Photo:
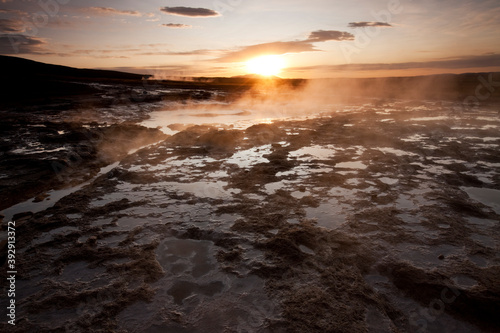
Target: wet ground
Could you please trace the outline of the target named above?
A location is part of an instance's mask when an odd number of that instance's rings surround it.
[[[329,105],[306,116],[275,114],[264,117],[248,108],[199,104],[193,109],[155,111],[150,120],[136,119],[134,126],[158,127],[153,144],[130,154],[129,150],[107,169],[98,169],[86,184],[74,186],[50,204],[29,209],[35,214],[17,214],[18,320],[13,332],[494,332],[500,331],[500,116],[496,107],[465,111],[455,102],[366,101],[353,105]],[[4,211],[4,221],[23,210],[21,206],[15,211]]]

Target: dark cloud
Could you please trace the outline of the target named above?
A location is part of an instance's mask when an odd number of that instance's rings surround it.
[[[387,63],[357,64],[329,65],[331,66],[313,66],[290,68],[290,70],[302,71],[307,70],[338,71],[367,71],[390,70],[426,69],[458,69],[477,68],[500,67],[500,54],[485,54],[487,55],[472,56],[468,56],[430,61],[422,62]]]
[[[31,37],[19,34],[0,34],[0,54],[8,55],[21,54],[38,54],[42,53],[44,49],[45,43],[42,39]]]
[[[17,33],[24,32],[25,28],[23,23],[21,20],[13,19],[0,19],[0,33]]]
[[[317,31],[311,32],[309,36],[308,41],[315,42],[321,42],[334,40],[337,41],[350,40],[354,40],[355,36],[353,34],[346,32],[338,31],[326,30],[319,30]]]
[[[330,41],[354,40],[354,35],[346,32],[336,31],[329,31],[319,30],[310,33],[308,39],[302,40],[283,42],[275,42],[253,45],[244,47],[239,50],[226,52],[226,54],[216,60],[220,62],[238,62],[245,61],[251,58],[264,55],[280,55],[288,53],[298,53],[316,51],[321,51],[315,48],[314,43]]]
[[[161,10],[161,11],[168,14],[180,16],[195,17],[212,17],[219,16],[221,15],[217,12],[213,10],[204,8],[182,7],[164,7],[159,9]]]
[[[192,28],[193,27],[192,25],[180,24],[169,23],[167,24],[162,24],[161,26],[169,28],[180,29]]]
[[[100,15],[121,15],[138,16],[142,16],[141,12],[136,11],[126,10],[120,10],[112,8],[106,7],[91,7],[83,9],[84,12],[89,12],[93,14]]]
[[[28,17],[29,15],[26,11],[15,9],[0,9],[0,13],[6,14],[19,16],[24,17]]]
[[[351,28],[370,27],[394,27],[390,24],[385,22],[350,22],[348,26]]]

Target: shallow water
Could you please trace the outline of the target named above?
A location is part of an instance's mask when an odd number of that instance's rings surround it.
[[[355,161],[351,162],[344,162],[338,163],[334,166],[337,168],[356,169],[363,170],[367,168],[367,165],[360,161]]]
[[[25,212],[29,212],[36,213],[44,210],[53,206],[61,199],[71,194],[76,192],[86,186],[90,184],[96,179],[102,175],[106,174],[118,166],[120,162],[115,162],[105,167],[101,168],[97,175],[88,181],[79,185],[72,187],[60,190],[53,190],[46,193],[48,197],[41,201],[35,202],[35,198],[32,198],[24,202],[22,202],[2,211],[1,214],[5,216],[5,220],[11,221],[13,216],[19,213]]]
[[[79,214],[67,215],[72,225],[35,230],[32,241],[22,250],[44,254],[47,262],[32,261],[26,266],[31,274],[52,281],[59,288],[56,296],[35,285],[29,301],[46,302],[38,314],[26,314],[33,322],[51,320],[54,328],[58,328],[58,316],[74,326],[78,320],[95,321],[88,331],[102,324],[95,318],[105,318],[107,324],[125,331],[170,332],[267,332],[268,323],[305,323],[304,318],[321,318],[316,324],[352,317],[360,327],[382,331],[395,327],[402,331],[416,331],[409,321],[413,313],[430,309],[412,296],[412,283],[433,297],[434,290],[450,284],[463,290],[474,290],[482,297],[498,283],[488,270],[500,264],[498,252],[499,190],[475,185],[480,177],[489,179],[491,187],[498,188],[497,154],[481,143],[497,144],[492,134],[480,132],[486,120],[465,127],[474,132],[460,137],[434,125],[432,120],[446,123],[459,120],[439,115],[427,119],[429,105],[404,111],[396,105],[383,109],[383,114],[364,112],[365,104],[324,117],[275,125],[283,134],[265,144],[248,138],[229,148],[190,150],[168,141],[142,150],[122,162],[110,177],[81,189],[91,198]],[[249,124],[254,116],[235,109],[216,109],[188,109],[189,113],[166,121],[162,126],[189,119],[230,129],[231,123],[219,124],[227,119],[251,117],[241,123]],[[452,327],[464,331],[478,331],[462,317],[458,307],[458,315],[443,314],[432,322],[430,331],[439,332],[441,327]],[[391,272],[398,268],[408,279],[402,285]],[[345,309],[355,309],[362,315],[350,316]],[[161,111],[165,118],[177,111]],[[59,307],[50,306],[58,300]]]
[[[480,202],[494,210],[496,213],[500,215],[500,190],[490,189],[486,188],[468,187],[461,188],[473,199]]]
[[[150,118],[142,122],[141,125],[151,128],[160,128],[165,134],[172,135],[179,132],[178,128],[186,129],[186,126],[201,125],[218,125],[242,130],[256,124],[271,123],[278,120],[293,119],[303,119],[320,114],[320,111],[306,116],[289,111],[278,111],[274,108],[262,110],[257,110],[249,108],[235,108],[230,105],[217,103],[219,104],[207,104],[196,107],[181,108],[181,107],[171,110],[154,111],[150,113]]]

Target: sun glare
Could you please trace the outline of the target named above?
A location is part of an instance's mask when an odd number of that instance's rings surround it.
[[[279,56],[273,55],[266,55],[268,56],[263,56],[255,58],[250,60],[246,63],[247,71],[252,74],[257,74],[267,76],[278,75],[285,66],[285,63],[283,58]]]

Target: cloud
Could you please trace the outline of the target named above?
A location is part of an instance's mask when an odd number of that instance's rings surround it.
[[[220,62],[236,62],[245,61],[251,58],[264,55],[280,55],[288,53],[299,53],[313,51],[318,51],[311,42],[303,41],[291,41],[289,42],[276,42],[266,43],[248,46],[236,51],[232,51],[228,52],[223,56],[216,60]]]
[[[211,50],[207,50],[201,49],[202,50],[197,50],[181,52],[168,52],[169,55],[178,55],[185,56],[194,55],[208,55],[218,51]]]
[[[159,9],[166,14],[181,16],[194,17],[214,17],[219,16],[221,15],[217,12],[213,10],[204,8],[182,7],[164,7]]]
[[[282,42],[280,41],[247,46],[235,51],[226,52],[226,54],[216,60],[220,62],[238,62],[245,61],[251,58],[264,55],[280,55],[288,53],[296,53],[320,51],[312,44],[320,42],[333,41],[354,40],[355,36],[347,32],[318,30],[310,33],[308,39],[302,40]]]
[[[45,44],[46,44],[44,40],[19,34],[0,34],[0,54],[8,55],[23,54],[39,54],[43,53]]]
[[[138,16],[142,16],[142,13],[138,12],[139,11],[124,10],[120,10],[112,8],[106,7],[90,7],[88,8],[84,8],[83,11],[98,15],[119,15]]]
[[[161,26],[169,28],[180,29],[192,28],[193,27],[192,25],[180,24],[169,23],[167,24],[162,24]]]
[[[177,52],[170,51],[166,50],[168,51],[156,51],[144,52],[135,54],[135,55],[148,56],[168,55],[169,56],[184,56],[203,55],[209,55],[219,51],[209,50],[195,50],[191,51]]]
[[[500,67],[500,54],[487,54],[483,55],[467,56],[420,62],[387,63],[370,63],[334,65],[318,66],[312,66],[289,68],[293,71],[320,70],[323,71],[368,71],[421,69],[458,69],[477,68]]]
[[[0,33],[18,33],[23,32],[25,31],[25,27],[22,21],[21,20],[13,19],[0,19]]]
[[[315,42],[321,42],[333,40],[337,41],[350,40],[354,40],[355,36],[352,34],[347,32],[337,31],[328,30],[328,31],[323,30],[319,30],[317,31],[311,32],[309,36],[308,41]]]
[[[390,24],[385,22],[350,22],[348,26],[351,28],[374,27],[394,27]]]

